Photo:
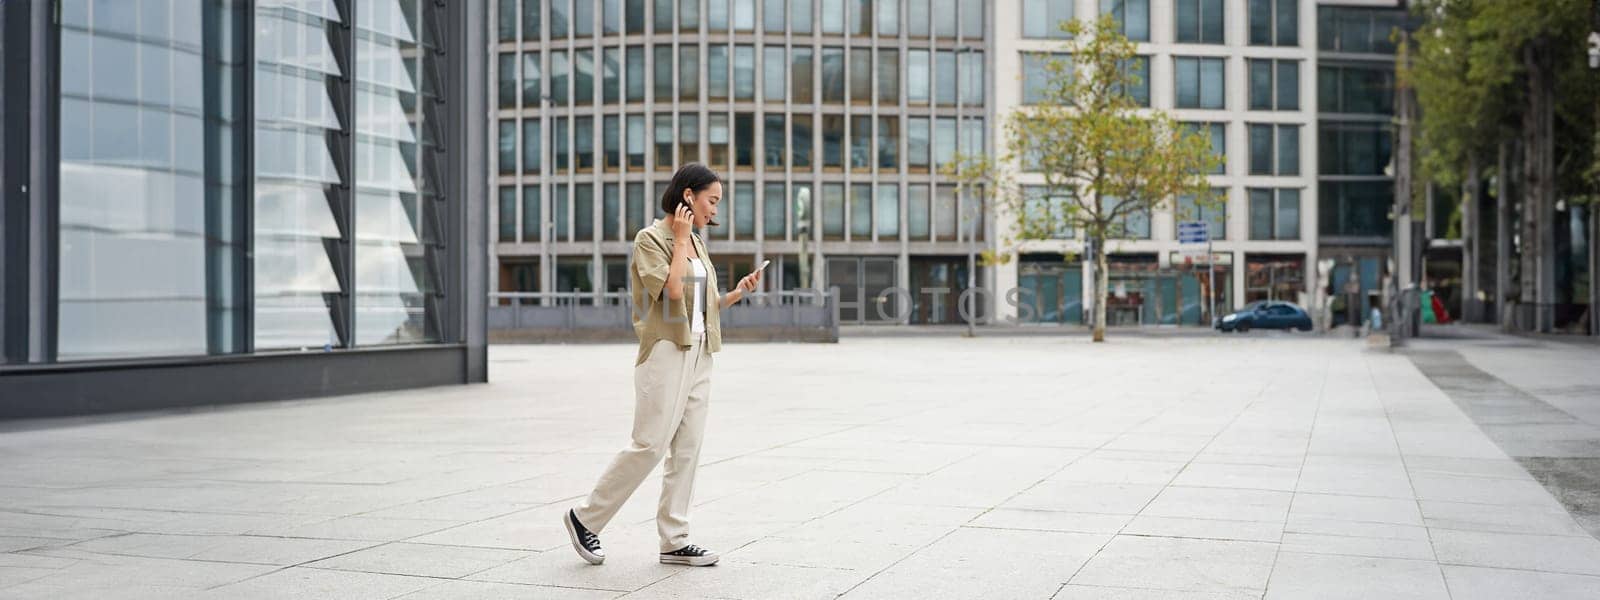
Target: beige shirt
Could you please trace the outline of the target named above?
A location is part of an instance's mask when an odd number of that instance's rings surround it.
[[[663,220],[659,220],[639,231],[635,238],[631,271],[634,328],[640,343],[636,364],[643,364],[656,341],[669,340],[686,350],[698,334],[692,331],[692,289],[686,289],[682,300],[669,300],[665,291],[674,241],[670,226]],[[720,321],[719,314],[720,296],[715,271],[708,268],[704,285],[704,332],[708,352],[720,351]],[[692,234],[694,256],[709,264],[709,257],[700,238]],[[683,281],[687,288],[694,272],[689,265],[685,265]]]

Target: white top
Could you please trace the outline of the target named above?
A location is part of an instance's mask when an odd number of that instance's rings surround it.
[[[708,280],[707,271],[701,260],[694,258],[689,259],[692,270],[692,276],[694,280],[693,295],[693,306],[691,314],[691,333],[701,333],[705,331],[705,285]]]

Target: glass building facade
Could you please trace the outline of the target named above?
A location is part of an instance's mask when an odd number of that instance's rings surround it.
[[[634,233],[660,216],[659,197],[677,165],[693,161],[706,162],[727,180],[717,226],[703,232],[722,281],[729,282],[770,258],[767,284],[774,290],[840,285],[848,304],[853,289],[869,304],[878,289],[909,286],[921,267],[953,296],[966,287],[967,252],[988,239],[982,202],[937,172],[959,154],[989,151],[992,3],[979,0],[493,0],[491,12],[495,40],[490,104],[496,137],[487,144],[496,154],[493,258],[501,292],[588,292],[626,290],[628,255]],[[945,314],[922,306],[927,297],[891,311],[844,311],[848,321],[944,322]],[[802,274],[802,251],[816,268]]]
[[[240,394],[251,399],[481,379],[481,368],[427,369],[418,375],[364,381],[360,370],[402,365],[451,352],[482,356],[484,278],[472,275],[488,233],[482,179],[464,177],[487,156],[446,150],[482,146],[481,85],[487,69],[473,63],[487,17],[481,9],[417,0],[16,1],[4,3],[5,114],[3,349],[0,390],[19,382],[64,394],[53,407],[0,406],[0,414],[55,414],[189,402],[182,393],[164,395],[159,370],[185,366],[285,382]],[[69,368],[87,381],[142,381],[157,387],[112,399],[113,390],[52,388],[48,377]],[[353,365],[346,382],[296,382],[297,370],[318,369],[317,360]]]

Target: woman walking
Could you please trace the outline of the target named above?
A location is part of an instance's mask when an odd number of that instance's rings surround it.
[[[735,289],[721,296],[707,252],[695,229],[717,224],[715,220],[723,193],[720,176],[699,162],[683,165],[674,175],[660,202],[666,216],[636,234],[630,275],[633,298],[633,326],[640,342],[634,373],[636,401],[631,444],[613,459],[586,500],[564,516],[564,523],[576,553],[592,564],[602,564],[605,557],[598,535],[655,466],[665,458],[662,490],[657,513],[661,563],[701,566],[716,564],[718,554],[690,543],[687,519],[707,414],[713,354],[720,349],[720,312],[757,288],[762,277],[759,269],[741,279]]]

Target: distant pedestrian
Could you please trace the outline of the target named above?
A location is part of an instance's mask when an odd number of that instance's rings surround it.
[[[700,566],[716,564],[720,555],[689,542],[688,515],[707,415],[713,354],[721,349],[719,312],[756,290],[761,280],[761,269],[747,275],[726,296],[718,293],[716,276],[703,243],[693,230],[718,224],[715,220],[724,191],[718,174],[700,163],[688,163],[677,170],[660,201],[666,217],[639,231],[635,236],[630,277],[633,296],[633,326],[640,342],[634,373],[636,401],[631,445],[617,455],[601,476],[587,499],[564,516],[563,521],[576,552],[591,564],[602,564],[605,557],[598,535],[655,466],[665,460],[662,491],[657,514],[661,563]]]

